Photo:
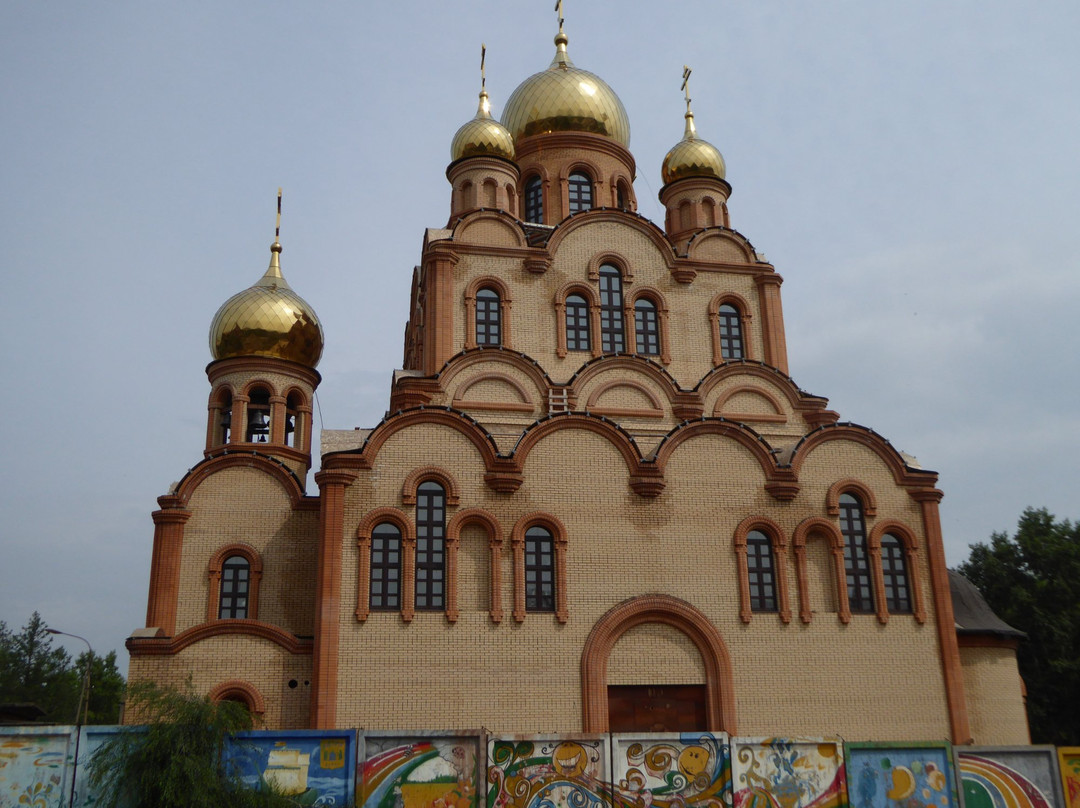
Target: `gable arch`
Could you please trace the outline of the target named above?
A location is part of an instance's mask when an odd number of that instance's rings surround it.
[[[720,394],[713,407],[713,415],[719,417],[724,415],[723,410],[728,401],[736,395],[745,394],[750,394],[764,401],[772,410],[772,414],[765,416],[760,415],[756,416],[756,420],[787,420],[787,415],[777,397],[769,390],[751,385],[734,387]],[[754,420],[755,416],[747,415],[736,420]]]
[[[611,652],[619,638],[632,628],[645,623],[659,623],[670,626],[686,635],[698,649],[705,669],[707,694],[706,711],[708,726],[703,729],[737,735],[734,682],[730,658],[722,636],[706,615],[687,602],[665,594],[650,594],[629,599],[615,606],[599,619],[590,632],[582,651],[581,664],[583,732],[600,733],[610,730],[607,703],[607,667]]]
[[[493,409],[510,409],[528,412],[534,412],[537,406],[523,385],[513,378],[505,373],[490,372],[479,374],[466,380],[454,393],[452,403],[455,408],[463,409],[474,408]],[[503,385],[512,390],[518,401],[509,403],[504,402],[496,404],[484,401],[470,401],[467,397],[468,392],[474,387],[485,382],[496,382]]]
[[[803,437],[793,448],[790,461],[792,467],[797,474],[805,460],[817,447],[834,440],[846,440],[860,444],[870,449],[883,460],[897,484],[909,487],[919,487],[932,486],[937,480],[937,472],[909,468],[898,451],[883,437],[869,428],[848,422],[821,426]]]
[[[511,455],[517,468],[522,470],[531,451],[542,439],[555,432],[567,429],[584,429],[604,438],[619,451],[625,462],[628,474],[632,475],[637,470],[640,459],[640,453],[633,438],[615,422],[604,417],[583,413],[567,412],[549,416],[529,426],[519,439]]]
[[[714,227],[703,228],[697,231],[689,240],[686,246],[686,254],[688,258],[708,261],[717,260],[731,262],[732,257],[736,259],[733,263],[757,263],[756,253],[751,243],[741,234],[736,231],[718,225]],[[710,242],[721,242],[719,248],[721,252],[721,257],[713,257],[700,254],[709,250]]]
[[[615,378],[602,383],[592,390],[585,404],[585,410],[604,415],[633,415],[634,411],[620,409],[617,413],[606,408],[596,408],[597,404],[602,395],[607,392],[619,388],[625,388],[634,390],[646,397],[650,404],[652,412],[646,411],[639,415],[647,417],[653,416],[662,417],[665,413],[664,407],[654,392],[638,382],[623,378]]]
[[[728,421],[722,418],[714,419],[703,419],[678,425],[668,432],[657,448],[655,455],[657,465],[663,470],[674,452],[683,442],[701,435],[717,435],[730,438],[748,449],[761,468],[766,480],[771,480],[777,477],[777,468],[767,442],[751,428],[733,421]]]
[[[490,470],[494,464],[498,453],[494,438],[480,424],[463,412],[444,407],[419,407],[398,412],[381,421],[366,439],[360,453],[366,463],[373,465],[382,447],[392,436],[412,426],[434,424],[448,427],[462,435],[476,448],[486,468]]]
[[[289,497],[292,506],[295,510],[305,497],[305,491],[297,476],[279,460],[270,456],[248,451],[230,452],[225,446],[225,451],[205,459],[192,468],[181,480],[174,493],[185,507],[194,493],[202,483],[218,472],[233,468],[256,468],[278,482]]]
[[[853,493],[857,494],[861,502],[865,516],[871,518],[876,517],[877,503],[873,492],[869,486],[854,478],[846,478],[835,482],[829,488],[826,495],[826,505],[827,513],[831,516],[839,516],[840,512],[839,505],[839,497],[845,493]]]
[[[450,473],[441,467],[430,465],[415,469],[408,473],[403,483],[401,497],[402,505],[415,505],[418,486],[424,482],[434,481],[440,484],[445,492],[447,506],[457,506],[460,501],[460,490],[456,481]]]
[[[523,353],[507,350],[503,348],[479,347],[459,353],[447,361],[435,377],[444,391],[451,388],[456,377],[465,370],[477,364],[488,363],[506,364],[525,374],[533,384],[537,394],[536,401],[546,401],[549,388],[554,385],[550,378],[537,361]]]
[[[604,355],[595,358],[586,363],[571,377],[566,386],[573,390],[575,396],[580,396],[586,385],[595,378],[608,372],[625,371],[642,375],[657,383],[665,393],[671,405],[674,405],[676,398],[681,391],[677,382],[663,366],[649,358],[636,355]],[[625,381],[626,376],[619,377]]]
[[[809,573],[806,557],[806,549],[808,540],[816,536],[824,537],[828,544],[832,560],[833,581],[839,619],[844,623],[850,622],[851,614],[847,595],[846,574],[844,563],[844,539],[836,523],[823,517],[809,517],[801,522],[796,528],[792,538],[795,554],[796,568],[799,585],[800,619],[805,624],[810,624],[812,616],[809,593]]]
[[[480,208],[465,213],[453,222],[449,241],[469,243],[468,231],[475,227],[482,227],[486,224],[495,226],[509,244],[503,246],[528,248],[527,238],[519,220],[507,212],[490,208]],[[484,239],[485,243],[494,240],[490,233]]]
[[[597,222],[609,222],[625,225],[645,235],[655,247],[666,267],[669,271],[675,267],[675,255],[673,247],[662,230],[653,222],[639,213],[608,208],[595,208],[588,211],[584,211],[567,218],[557,224],[548,241],[548,250],[551,255],[556,253],[563,239],[581,227],[586,227]],[[591,280],[598,279],[590,275]]]

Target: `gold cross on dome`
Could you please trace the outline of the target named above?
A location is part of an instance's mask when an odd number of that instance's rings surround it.
[[[281,212],[282,200],[282,188],[279,186],[277,197],[277,211],[275,231],[275,241],[279,241],[280,231]]]
[[[685,64],[682,76],[683,79],[681,87],[684,93],[688,114],[690,111],[691,100],[688,89],[688,82],[692,71],[690,67]]]
[[[560,34],[563,33],[563,26],[564,22],[563,11],[563,5],[562,0],[557,0],[555,7],[556,12],[558,17],[559,31]]]

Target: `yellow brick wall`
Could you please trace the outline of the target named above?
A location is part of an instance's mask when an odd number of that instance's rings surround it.
[[[1030,744],[1021,680],[1014,651],[1010,649],[989,647],[960,648],[971,731],[975,743],[981,745]]]

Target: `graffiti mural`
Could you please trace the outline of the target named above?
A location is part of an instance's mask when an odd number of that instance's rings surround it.
[[[72,753],[73,735],[71,727],[5,727],[0,738],[0,806],[14,806],[29,808],[59,808],[68,804],[70,781],[70,757]]]
[[[639,733],[612,735],[613,767],[612,777],[614,803],[619,808],[724,808],[732,806],[730,761],[727,735],[723,734],[699,733]]]
[[[609,808],[608,753],[607,736],[564,736],[521,736],[509,738],[492,738],[488,741],[487,808]]]
[[[257,788],[264,784],[272,785],[290,797],[297,805],[336,806],[349,806],[354,784],[356,749],[355,733],[351,731],[309,730],[275,732],[269,731],[241,733],[230,737],[223,755],[231,771],[249,786]]]
[[[959,808],[951,745],[944,742],[914,744],[845,744],[849,796],[852,808]]]
[[[438,733],[420,733],[405,735],[398,733],[366,733],[361,738],[361,749],[357,777],[359,788],[357,804],[363,808],[477,808],[481,743],[479,736]]]
[[[843,752],[839,741],[828,739],[738,738],[732,740],[733,801],[735,808],[846,808],[847,801]]]
[[[1058,747],[1058,756],[1065,803],[1068,808],[1080,808],[1080,747]]]
[[[1064,808],[1057,757],[1053,747],[1037,746],[1007,748],[1003,747],[988,748],[968,747],[957,751],[957,761],[965,808]]]

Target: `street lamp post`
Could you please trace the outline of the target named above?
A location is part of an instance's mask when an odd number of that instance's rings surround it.
[[[74,805],[76,779],[78,762],[79,744],[81,736],[81,727],[88,722],[88,715],[90,691],[91,667],[94,655],[89,641],[80,636],[46,627],[45,632],[49,634],[70,637],[81,641],[87,645],[88,653],[82,688],[76,714],[76,735],[73,766],[72,767],[72,781],[69,802],[69,808]]]

